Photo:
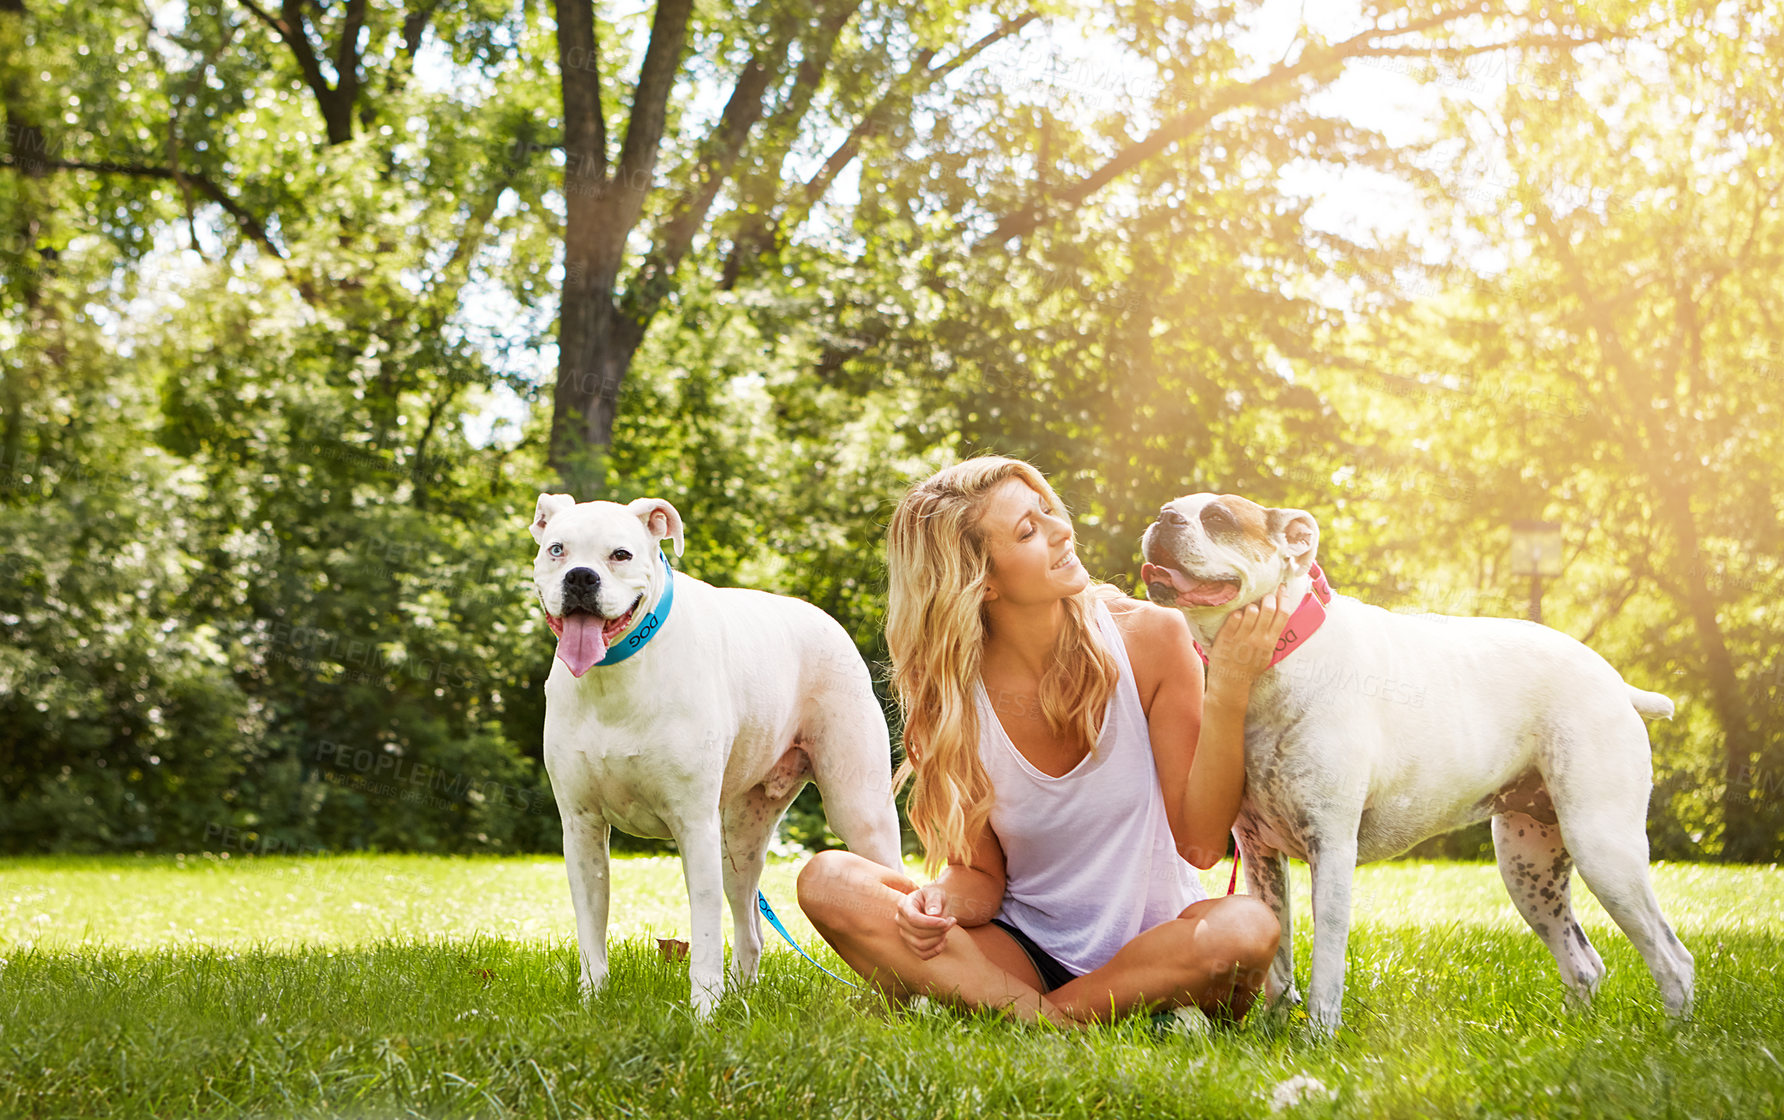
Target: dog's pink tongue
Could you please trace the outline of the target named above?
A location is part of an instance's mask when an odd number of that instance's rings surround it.
[[[1238,594],[1238,585],[1230,581],[1200,581],[1189,577],[1180,571],[1160,565],[1146,564],[1143,570],[1143,579],[1148,582],[1156,581],[1160,575],[1167,577],[1173,588],[1178,592],[1180,599],[1194,605],[1220,605],[1230,600]]]
[[[556,656],[565,663],[575,677],[579,678],[593,665],[604,657],[607,649],[602,620],[593,614],[578,613],[567,615],[563,620],[563,628],[557,647]]]
[[[1193,585],[1186,589],[1178,584],[1181,597],[1196,605],[1221,605],[1233,599],[1238,593],[1239,589],[1236,583],[1228,581],[1188,581]],[[1177,573],[1173,573],[1173,582],[1175,586]]]

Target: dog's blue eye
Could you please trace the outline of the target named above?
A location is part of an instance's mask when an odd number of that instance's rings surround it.
[[[548,554],[553,557],[562,557],[564,550],[562,543],[553,543],[548,548]]]
[[[612,552],[611,559],[615,562],[623,562],[632,559],[632,554],[628,551],[623,549],[619,549]]]

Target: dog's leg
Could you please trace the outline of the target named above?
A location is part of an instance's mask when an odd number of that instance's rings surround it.
[[[858,696],[830,702],[826,718],[816,723],[821,739],[809,747],[815,780],[823,797],[824,812],[829,826],[852,852],[894,870],[903,870],[898,819],[891,790],[890,752],[885,718],[864,679]]]
[[[1240,832],[1240,848],[1248,892],[1268,906],[1277,919],[1281,930],[1277,951],[1267,974],[1264,991],[1267,1007],[1288,1006],[1301,1001],[1295,986],[1293,958],[1293,931],[1288,874],[1288,856],[1264,847],[1251,833]]]
[[[724,852],[722,867],[724,890],[732,915],[734,932],[728,976],[735,987],[755,979],[764,941],[756,900],[768,845],[792,797],[782,792],[777,798],[758,785],[726,806],[722,820]],[[803,784],[803,780],[793,787],[793,796]]]
[[[690,909],[690,941],[689,964],[691,1004],[698,1018],[708,1017],[723,994],[724,972],[724,948],[722,914],[724,906],[722,837],[716,804],[709,815],[703,814],[684,821],[676,837],[681,856]]]
[[[1312,881],[1313,955],[1308,1010],[1310,1020],[1315,1030],[1331,1034],[1341,1023],[1348,935],[1351,919],[1351,892],[1357,857],[1356,823],[1354,819],[1348,824],[1332,830],[1332,834],[1310,838],[1309,859]]]
[[[1570,888],[1573,860],[1563,844],[1559,825],[1545,824],[1521,812],[1504,812],[1492,817],[1492,834],[1501,876],[1518,911],[1555,957],[1570,1000],[1580,1005],[1588,1005],[1605,972],[1604,964],[1579,925],[1571,905]]]
[[[582,996],[586,999],[601,991],[608,974],[608,958],[605,937],[609,906],[609,848],[610,826],[598,814],[570,813],[563,816],[563,838],[567,872],[576,920],[580,963],[579,985]]]
[[[1646,820],[1651,787],[1651,750],[1646,729],[1621,692],[1606,698],[1600,710],[1585,704],[1567,714],[1572,718],[1552,729],[1548,749],[1555,761],[1544,768],[1545,783],[1555,808],[1564,843],[1585,883],[1646,961],[1669,1013],[1680,1016],[1691,1010],[1695,963],[1662,914],[1651,885]]]
[[[1558,793],[1555,800],[1566,844],[1585,883],[1646,961],[1670,1015],[1685,1015],[1691,1008],[1694,986],[1694,960],[1664,918],[1649,879],[1648,844],[1645,829],[1645,796],[1637,811],[1603,801],[1583,807],[1568,805]]]

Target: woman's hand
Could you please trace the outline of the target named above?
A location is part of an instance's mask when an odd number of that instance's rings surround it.
[[[1250,687],[1260,673],[1269,666],[1279,637],[1293,611],[1284,588],[1279,587],[1273,594],[1229,615],[1218,632],[1208,668],[1208,692],[1211,697],[1234,701],[1248,698]]]
[[[940,884],[933,882],[905,894],[900,900],[895,915],[895,925],[906,946],[921,960],[931,959],[941,953],[947,932],[957,924],[956,918],[944,914],[947,907],[947,896]]]

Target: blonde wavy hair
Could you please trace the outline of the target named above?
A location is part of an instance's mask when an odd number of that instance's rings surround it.
[[[904,715],[904,757],[894,777],[894,790],[913,780],[907,812],[926,849],[926,866],[932,871],[945,862],[971,863],[967,837],[977,835],[991,814],[993,791],[978,752],[980,727],[972,689],[980,677],[986,626],[983,595],[993,568],[979,523],[987,495],[1009,478],[1020,478],[1061,513],[1066,509],[1040,472],[1027,462],[987,454],[948,467],[910,488],[892,515],[888,533],[889,603],[886,633],[892,664],[892,683]],[[1053,734],[1096,744],[1100,718],[1118,682],[1118,666],[1091,617],[1095,600],[1121,597],[1119,589],[1093,580],[1086,588],[1064,599],[1067,618],[1038,691],[1042,712]]]

